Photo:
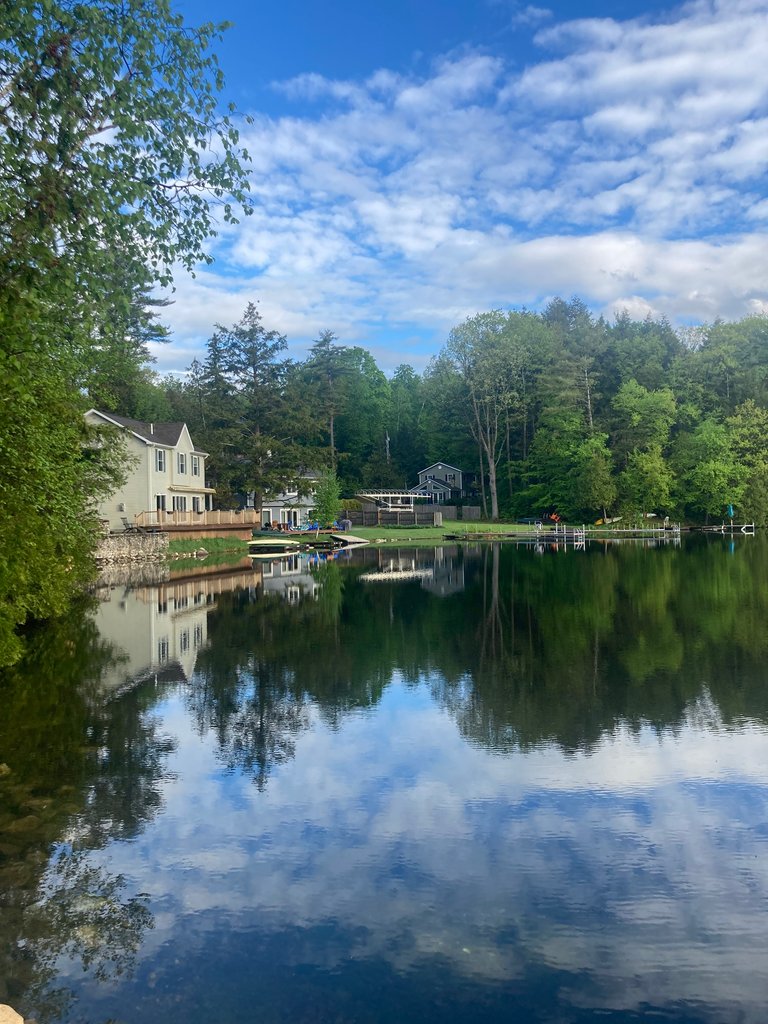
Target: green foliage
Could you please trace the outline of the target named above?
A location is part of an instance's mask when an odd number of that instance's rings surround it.
[[[90,576],[97,529],[92,501],[117,480],[121,450],[91,440],[81,416],[94,397],[132,413],[154,405],[153,380],[146,370],[147,342],[163,337],[148,311],[147,289],[156,281],[168,283],[174,262],[190,268],[205,257],[203,247],[215,224],[210,202],[221,204],[218,216],[231,220],[247,189],[234,125],[216,110],[221,77],[211,46],[224,26],[185,27],[166,0],[7,2],[0,3],[0,370],[5,387],[0,413],[0,664],[12,661],[23,649],[14,629],[28,620],[61,614]]]
[[[168,284],[172,263],[179,261],[190,270],[205,257],[204,244],[215,228],[208,197],[218,202],[223,219],[233,221],[235,205],[246,199],[237,132],[229,116],[219,114],[216,100],[223,81],[212,47],[227,26],[210,23],[195,29],[186,26],[167,0],[93,0],[87,3],[51,0],[43,5],[22,0],[2,3],[0,51],[0,280],[31,278],[55,269],[61,254],[76,269],[80,287],[90,293],[102,294],[104,259],[122,262],[128,253]]]
[[[613,506],[617,496],[617,485],[613,474],[612,457],[608,445],[608,434],[590,436],[578,446],[574,454],[572,475],[574,503],[578,509],[590,512],[600,511],[604,517]]]
[[[728,430],[725,426],[707,418],[691,433],[682,434],[677,440],[673,460],[677,474],[678,492],[678,505],[700,514],[725,517],[728,505],[740,508],[746,473],[745,467],[737,461]]]
[[[669,508],[673,481],[673,472],[665,461],[660,446],[650,446],[646,451],[634,451],[628,456],[626,468],[621,472],[619,480],[619,495],[623,507],[640,513],[661,511]]]
[[[236,553],[240,555],[248,555],[248,542],[236,537],[223,537],[209,537],[194,539],[173,539],[169,542],[168,551],[171,555],[195,552],[202,548],[214,555],[227,552]]]
[[[493,521],[499,518],[498,468],[505,446],[507,424],[516,411],[519,397],[523,361],[521,348],[513,343],[515,316],[495,311],[469,318],[451,332],[446,351],[461,379],[467,400],[462,409],[487,470],[490,496],[490,514]]]
[[[275,330],[267,330],[256,304],[249,303],[241,319],[231,327],[217,326],[208,343],[206,362],[200,367],[195,365],[187,395],[196,405],[199,431],[195,437],[210,454],[210,480],[218,490],[217,499],[222,506],[236,506],[247,492],[255,493],[257,506],[266,492],[279,492],[294,480],[300,468],[306,468],[307,451],[300,453],[290,432],[290,408],[284,392],[290,363],[282,356],[287,346],[286,339]]]
[[[340,509],[341,488],[335,473],[332,469],[325,469],[315,483],[314,515],[321,528],[331,526],[337,517]]]
[[[635,450],[647,451],[655,447],[662,448],[668,443],[670,431],[676,417],[676,404],[674,395],[669,387],[655,391],[650,391],[632,379],[622,384],[614,399],[613,407],[617,417],[615,447],[620,456]]]

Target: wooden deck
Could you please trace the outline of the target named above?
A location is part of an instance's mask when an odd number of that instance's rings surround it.
[[[135,517],[135,526],[141,530],[160,530],[164,532],[198,530],[205,530],[213,527],[224,530],[251,529],[255,526],[261,526],[260,511],[254,508],[236,511],[225,511],[221,510],[200,512],[160,511],[153,510],[140,512]]]

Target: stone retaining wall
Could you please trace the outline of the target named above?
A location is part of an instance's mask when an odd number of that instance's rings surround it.
[[[105,536],[100,540],[96,552],[97,563],[101,565],[115,565],[145,562],[158,562],[167,559],[169,538],[167,534],[158,533],[156,534],[121,534]]]
[[[99,599],[108,599],[109,591],[116,588],[133,589],[149,585],[160,585],[168,582],[171,578],[170,569],[170,563],[156,561],[150,562],[117,563],[102,563],[100,573],[91,589]]]

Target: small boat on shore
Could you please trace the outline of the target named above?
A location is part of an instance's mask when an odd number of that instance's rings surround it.
[[[293,538],[276,536],[254,538],[248,542],[249,554],[278,554],[289,553],[300,550],[301,546],[301,542]]]

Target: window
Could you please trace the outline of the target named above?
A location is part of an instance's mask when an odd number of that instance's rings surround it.
[[[158,512],[166,510],[166,494],[156,494],[156,508]]]
[[[179,474],[186,474],[186,453],[179,452],[177,457],[178,459],[178,470]]]
[[[187,628],[180,633],[179,640],[179,648],[181,653],[187,653],[190,649],[190,633]]]
[[[156,470],[159,472],[166,472],[166,453],[164,449],[156,449],[155,453],[156,457]]]
[[[194,496],[192,499],[192,511],[198,513],[202,512],[202,499],[198,496]]]
[[[192,475],[199,476],[200,474],[200,461],[199,456],[193,455],[191,457],[191,467]]]
[[[173,495],[173,511],[183,512],[187,512],[187,500],[186,496]]]
[[[163,638],[158,641],[158,662],[162,664],[168,661],[169,655],[169,642],[167,638]]]

